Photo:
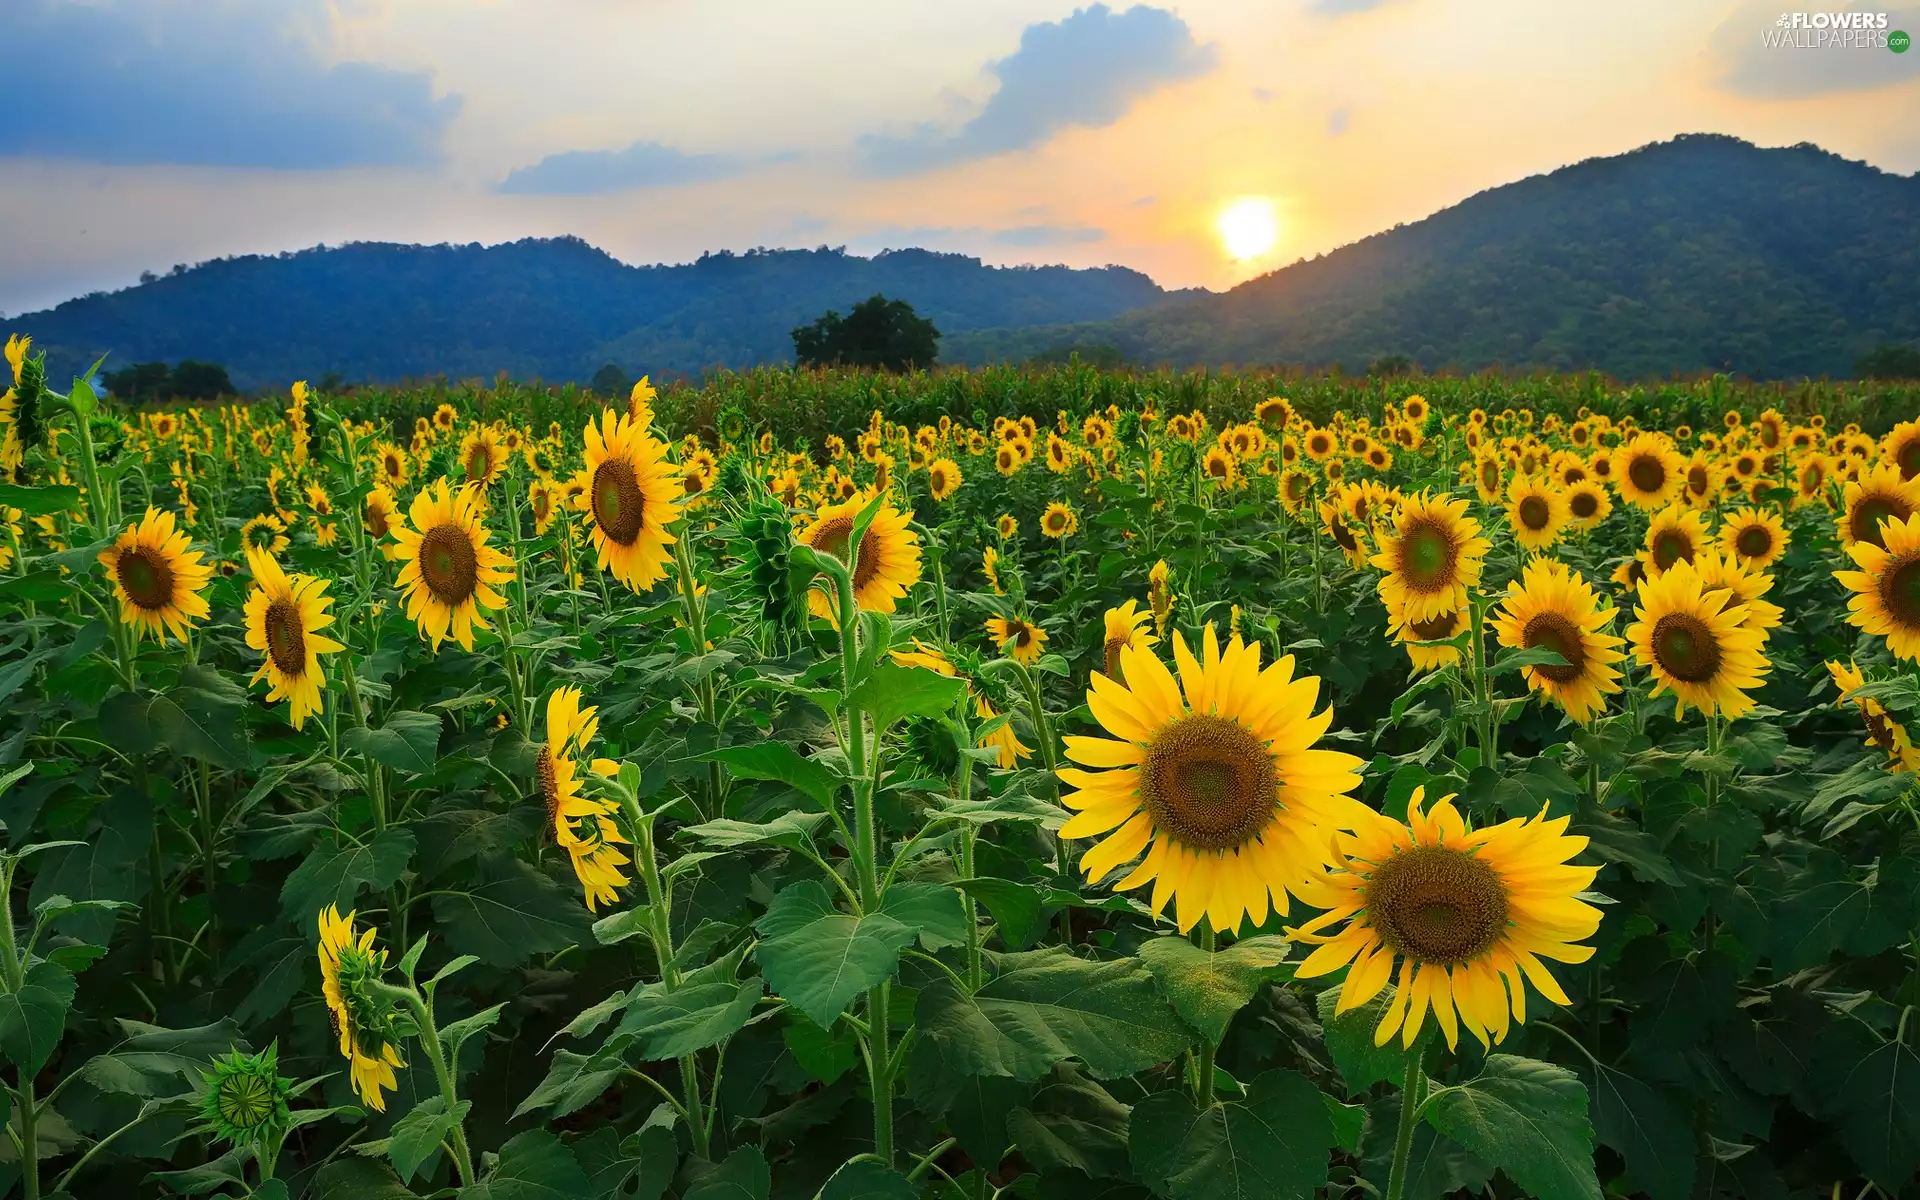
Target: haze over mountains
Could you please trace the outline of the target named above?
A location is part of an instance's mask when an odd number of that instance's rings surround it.
[[[1626,378],[1717,370],[1764,378],[1849,373],[1856,359],[1882,342],[1920,340],[1920,176],[1899,176],[1807,146],[1766,150],[1724,135],[1690,135],[1491,189],[1433,215],[1219,293],[1167,291],[1132,269],[994,268],[966,256],[905,249],[866,258],[831,249],[715,254],[683,266],[630,267],[577,239],[529,240],[494,247],[367,244],[220,260],[7,321],[50,351],[56,379],[111,350],[110,364],[191,358],[223,363],[243,388],[337,373],[349,381],[432,376],[585,379],[606,362],[657,376],[791,359],[790,328],[877,292],[908,300],[942,330],[941,362],[1015,361],[1072,348],[1113,350],[1138,363],[1342,365],[1352,370],[1395,353],[1430,368],[1598,368]]]

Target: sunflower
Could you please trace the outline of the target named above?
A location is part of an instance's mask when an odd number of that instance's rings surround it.
[[[912,640],[913,650],[889,650],[889,658],[898,665],[925,669],[947,677],[955,677],[957,672],[941,649],[926,643],[915,636]]]
[[[384,485],[374,484],[363,501],[361,516],[366,531],[376,540],[383,541],[389,536],[398,515],[398,504],[394,496]],[[382,546],[383,555],[388,553],[390,548]]]
[[[1042,534],[1050,538],[1059,539],[1070,535],[1077,531],[1078,523],[1077,515],[1071,507],[1061,502],[1050,502],[1039,521]]]
[[[1858,709],[1866,726],[1868,745],[1878,748],[1887,756],[1887,769],[1896,774],[1920,771],[1920,748],[1916,748],[1907,730],[1876,700],[1869,698],[1851,699],[1851,703]],[[1844,706],[1867,681],[1852,661],[1844,668],[1835,660],[1825,663],[1840,693],[1839,702]]]
[[[1540,551],[1552,546],[1558,539],[1570,516],[1564,492],[1537,475],[1516,475],[1508,487],[1506,512],[1516,540],[1520,546],[1530,551]]]
[[[589,481],[584,497],[591,520],[588,533],[597,554],[597,564],[636,593],[643,593],[665,577],[674,539],[666,527],[678,518],[682,485],[666,456],[666,448],[630,417],[605,409],[598,424],[589,421],[584,430],[583,471]]]
[[[1346,472],[1346,460],[1337,457],[1329,459],[1322,464],[1322,474],[1330,484],[1337,484],[1343,479]]]
[[[1058,778],[1073,790],[1061,800],[1076,813],[1059,831],[1062,838],[1102,838],[1079,858],[1085,877],[1096,881],[1145,852],[1141,863],[1112,886],[1121,891],[1153,882],[1150,906],[1157,917],[1171,899],[1182,933],[1205,917],[1217,933],[1265,923],[1270,907],[1281,914],[1327,866],[1329,835],[1365,820],[1367,810],[1349,795],[1358,785],[1361,760],[1348,754],[1311,748],[1332,723],[1332,709],[1313,712],[1321,681],[1312,675],[1296,679],[1291,655],[1261,670],[1261,646],[1233,636],[1224,649],[1208,624],[1197,660],[1178,631],[1172,639],[1179,680],[1149,648],[1129,646],[1120,652],[1125,683],[1093,673],[1086,703],[1108,737],[1067,737],[1066,757],[1092,770],[1062,767]]]
[[[1817,503],[1830,508],[1831,502],[1828,486],[1832,476],[1832,468],[1827,456],[1818,452],[1810,452],[1800,459],[1795,469],[1793,507],[1798,508]]]
[[[476,425],[463,438],[459,449],[460,461],[468,487],[483,489],[495,481],[503,471],[508,455],[491,427]]]
[[[1682,493],[1689,505],[1696,509],[1703,509],[1711,507],[1722,488],[1724,472],[1720,466],[1707,456],[1706,451],[1696,450],[1684,466]]]
[[[287,525],[277,515],[269,513],[257,515],[246,522],[241,529],[240,540],[243,551],[261,550],[271,554],[281,553],[287,548],[289,541],[286,535]]]
[[[1884,545],[1883,524],[1894,520],[1905,520],[1920,511],[1920,478],[1904,481],[1898,468],[1882,465],[1862,472],[1860,479],[1848,482],[1844,490],[1843,509],[1838,521],[1838,529],[1843,543],[1849,550],[1857,544]]]
[[[1427,809],[1422,786],[1410,796],[1406,824],[1366,810],[1353,833],[1336,835],[1334,850],[1341,868],[1302,897],[1326,911],[1288,936],[1320,944],[1296,971],[1300,977],[1316,977],[1349,966],[1335,1008],[1345,1012],[1368,1002],[1392,980],[1396,988],[1373,1038],[1382,1047],[1398,1033],[1405,1048],[1415,1045],[1429,1007],[1452,1048],[1461,1023],[1483,1044],[1502,1042],[1513,1022],[1524,1023],[1526,983],[1557,1005],[1572,1003],[1540,958],[1578,964],[1592,957],[1593,948],[1578,943],[1596,933],[1602,914],[1580,898],[1599,870],[1567,864],[1587,846],[1588,838],[1565,834],[1571,817],[1517,819],[1471,831],[1448,795]],[[1339,933],[1322,932],[1345,921]]]
[[[208,617],[209,607],[202,593],[211,578],[211,568],[202,562],[202,552],[190,550],[187,534],[177,530],[175,514],[149,506],[140,522],[129,524],[112,546],[99,554],[97,560],[106,571],[121,606],[122,623],[133,626],[138,637],[150,632],[164,644],[168,631],[185,642],[191,620]]]
[[[1337,441],[1330,431],[1322,429],[1312,429],[1307,432],[1304,441],[1304,450],[1309,459],[1317,463],[1325,463],[1337,448]]]
[[[1270,428],[1283,429],[1291,423],[1295,415],[1293,407],[1288,399],[1281,397],[1269,397],[1256,405],[1253,414],[1255,419]]]
[[[459,413],[451,404],[443,403],[436,407],[431,418],[434,428],[441,433],[451,432],[458,420]]]
[[[1747,713],[1754,703],[1746,691],[1758,687],[1771,666],[1763,651],[1766,633],[1749,625],[1746,611],[1729,590],[1707,588],[1692,562],[1680,561],[1665,573],[1639,582],[1636,621],[1625,630],[1637,661],[1650,669],[1655,682],[1653,697],[1670,691],[1676,697],[1675,719],[1682,719],[1689,704],[1711,717],[1717,712],[1733,720]]]
[[[1660,512],[1650,523],[1644,539],[1649,571],[1656,576],[1680,562],[1691,562],[1712,541],[1698,512],[1681,505],[1673,505]]]
[[[463,488],[451,491],[444,477],[415,496],[409,510],[411,526],[404,520],[393,525],[391,533],[397,544],[393,557],[404,564],[396,581],[406,598],[408,616],[436,650],[450,636],[469,652],[473,647],[473,628],[489,629],[483,612],[504,607],[506,600],[492,587],[513,577],[512,558],[486,545],[490,535],[482,523],[475,493]]]
[[[1483,557],[1491,545],[1480,533],[1480,524],[1467,515],[1468,501],[1421,493],[1407,499],[1396,514],[1393,532],[1380,535],[1380,551],[1370,562],[1385,572],[1377,585],[1384,602],[1401,605],[1408,621],[1427,621],[1465,605],[1468,589],[1479,581]]]
[[[935,501],[943,502],[952,497],[961,485],[963,476],[959,466],[950,458],[943,457],[933,461],[927,468],[929,491]]]
[[[980,743],[981,748],[991,748],[998,752],[997,765],[1003,769],[1012,769],[1020,760],[1032,757],[1033,750],[1019,741],[1010,718],[983,737]],[[975,696],[975,712],[981,719],[990,722],[1000,715],[993,707],[984,694]]]
[[[318,915],[319,941],[317,951],[322,977],[324,999],[341,1055],[349,1060],[351,1085],[363,1101],[377,1111],[385,1112],[384,1091],[398,1089],[394,1068],[406,1066],[396,1048],[394,1001],[380,986],[387,951],[374,949],[378,928],[371,926],[356,938],[353,926],[357,913],[351,911],[343,918],[331,904]]]
[[[1725,553],[1738,558],[1753,568],[1764,569],[1782,554],[1790,538],[1780,517],[1774,513],[1749,507],[1736,510],[1727,519],[1720,532],[1720,542]]]
[[[1406,621],[1404,608],[1389,605],[1387,611],[1389,635],[1405,647],[1412,665],[1416,670],[1429,671],[1461,662],[1459,647],[1449,644],[1422,644],[1450,642],[1466,628],[1470,614],[1467,607],[1426,620],[1412,622]]]
[[[1017,474],[1025,464],[1026,459],[1021,450],[1021,444],[1003,442],[996,448],[994,464],[996,471],[1007,478]]]
[[[1898,470],[1903,479],[1910,481],[1920,478],[1920,420],[1909,420],[1896,425],[1881,441],[1881,454],[1883,463]]]
[[[1492,505],[1499,502],[1503,496],[1505,470],[1500,456],[1492,451],[1477,455],[1472,465],[1472,477],[1476,492],[1484,503]]]
[[[1018,532],[1018,520],[1010,514],[1004,512],[996,520],[996,532],[1001,540],[1010,540],[1016,537]]]
[[[995,546],[989,545],[982,549],[982,568],[984,576],[995,594],[1004,594],[998,571],[999,553]]]
[[[1502,645],[1512,649],[1549,648],[1566,660],[1565,665],[1534,665],[1521,668],[1530,688],[1554,702],[1579,724],[1586,724],[1604,708],[1604,695],[1619,691],[1620,672],[1612,665],[1623,660],[1623,639],[1610,633],[1616,615],[1612,605],[1602,609],[1592,586],[1562,563],[1535,557],[1527,563],[1520,578],[1510,584],[1500,608],[1495,611],[1494,629]]]
[[[1289,467],[1280,474],[1277,485],[1278,495],[1283,507],[1290,516],[1298,515],[1304,506],[1312,499],[1313,479],[1307,472],[1295,467]]]
[[[1104,615],[1103,661],[1105,673],[1117,682],[1125,682],[1120,663],[1121,651],[1128,646],[1145,648],[1157,644],[1158,638],[1142,628],[1152,617],[1151,610],[1139,608],[1137,600],[1129,599],[1117,608],[1108,608]]]
[[[387,440],[376,444],[375,454],[377,474],[380,481],[391,489],[403,489],[410,476],[408,453]]]
[[[342,644],[317,632],[333,624],[334,617],[326,611],[334,600],[325,594],[329,581],[304,574],[288,576],[270,553],[249,547],[246,553],[255,584],[244,605],[247,646],[264,654],[263,661],[249,682],[269,681],[268,703],[290,700],[289,722],[297,731],[309,715],[320,712],[325,681],[318,655],[343,650]]]
[[[1364,568],[1370,560],[1363,531],[1353,526],[1348,515],[1335,498],[1321,502],[1320,511],[1324,530],[1335,543],[1351,566],[1357,569]]]
[[[1157,561],[1149,571],[1148,580],[1148,606],[1154,617],[1156,632],[1163,635],[1178,597],[1171,587],[1170,569],[1163,558]]]
[[[1664,436],[1653,433],[1640,433],[1614,454],[1612,478],[1623,499],[1643,509],[1651,510],[1663,507],[1675,498],[1684,485],[1684,462]]]
[[[584,755],[597,734],[597,708],[580,706],[581,694],[577,688],[563,685],[548,696],[545,714],[545,739],[537,749],[535,764],[536,780],[555,842],[567,851],[590,912],[600,904],[618,901],[617,889],[630,881],[619,869],[632,861],[617,847],[629,843],[614,820],[618,808],[611,802],[581,795],[577,756]]]
[[[1855,594],[1849,599],[1849,622],[1867,633],[1885,637],[1890,652],[1897,658],[1920,662],[1920,514],[1906,519],[1887,520],[1880,527],[1884,546],[1861,540],[1846,548],[1859,570],[1834,572],[1836,579]]]
[[[1044,629],[1021,618],[988,617],[985,622],[985,629],[991,641],[1016,661],[1029,665],[1036,663],[1043,654],[1048,635]]]
[[[1583,532],[1599,526],[1611,514],[1611,500],[1604,486],[1591,478],[1568,487],[1565,494],[1569,520],[1568,528],[1577,532]]]
[[[890,504],[883,504],[865,531],[855,557],[853,581],[854,598],[859,610],[890,613],[920,576],[921,556],[917,534],[908,527],[913,514],[900,512]],[[863,494],[847,502],[820,507],[812,523],[798,535],[800,541],[818,551],[829,553],[844,562],[849,558],[848,545],[856,520],[869,501]],[[833,621],[837,618],[825,595],[816,589],[809,594],[810,610],[817,616]]]

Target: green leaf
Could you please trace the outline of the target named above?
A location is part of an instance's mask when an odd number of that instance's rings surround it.
[[[544,1079],[514,1110],[514,1118],[544,1108],[551,1110],[551,1117],[556,1120],[567,1116],[595,1100],[617,1081],[627,1068],[618,1059],[580,1054],[563,1048],[555,1051]]]
[[[959,891],[947,884],[914,881],[897,883],[889,887],[882,898],[880,912],[916,930],[923,948],[929,951],[967,944],[969,927]]]
[[[916,936],[916,930],[880,912],[857,918],[837,910],[823,885],[807,879],[781,890],[755,925],[763,937],[754,952],[771,989],[822,1027],[830,1026],[856,996],[893,975],[901,952]]]
[[[684,1195],[684,1200],[768,1200],[771,1186],[769,1165],[758,1146],[748,1145],[734,1150],[723,1163],[690,1186]]]
[[[796,811],[784,813],[766,823],[755,823],[723,818],[686,828],[680,833],[708,845],[730,848],[754,845],[770,845],[794,848],[806,843],[814,829],[827,819],[826,813]]]
[[[1042,1172],[1074,1171],[1092,1180],[1127,1175],[1129,1109],[1114,1098],[1102,1085],[1088,1078],[1071,1062],[1059,1064],[1027,1105],[1012,1109],[1005,1121],[1007,1132],[1025,1159]]]
[[[77,510],[80,506],[81,496],[79,487],[66,485],[30,487],[0,482],[0,506],[20,509],[27,516],[59,514]]]
[[[1282,937],[1270,935],[1251,937],[1211,954],[1181,937],[1168,935],[1143,941],[1137,953],[1175,1010],[1211,1043],[1221,1042],[1234,1015],[1245,1006],[1265,983],[1290,976],[1292,970],[1284,965],[1290,944]]]
[[[1318,1090],[1304,1077],[1290,1070],[1266,1071],[1251,1083],[1244,1101],[1230,1101],[1201,1112],[1183,1091],[1165,1091],[1149,1096],[1133,1107],[1129,1139],[1133,1171],[1158,1194],[1174,1200],[1264,1200],[1287,1197],[1308,1197],[1327,1183],[1329,1154],[1336,1144],[1334,1126]]]
[[[386,1163],[371,1158],[357,1157],[340,1157],[326,1164],[318,1173],[313,1186],[312,1200],[417,1200],[414,1193],[400,1182]]]
[[[1136,959],[1088,962],[1059,947],[1001,956],[1002,973],[971,995],[943,978],[921,991],[916,1008],[917,1024],[951,1070],[964,1075],[1007,1075],[1026,1080],[1039,1078],[1064,1058],[1079,1058],[1096,1078],[1114,1078],[1174,1059],[1192,1044],[1193,1034],[1162,999],[1143,965]]]
[[[790,744],[777,740],[754,745],[727,747],[698,756],[701,760],[721,762],[733,776],[743,779],[782,782],[788,784],[813,800],[818,809],[832,809],[842,779],[819,761],[803,756]]]
[[[471,1101],[459,1101],[451,1112],[446,1110],[444,1098],[436,1095],[424,1099],[394,1124],[388,1138],[387,1155],[402,1182],[410,1182],[422,1164],[436,1152],[453,1127],[463,1121],[471,1107]]]
[[[1681,886],[1681,880],[1670,861],[1660,850],[1658,840],[1634,823],[1610,812],[1583,803],[1569,830],[1570,834],[1583,835],[1589,839],[1589,852],[1599,859],[1627,866],[1636,878],[1643,882]]]
[[[1033,886],[1013,880],[996,877],[983,877],[958,881],[956,885],[987,909],[1008,949],[1018,951],[1031,945],[1043,928],[1041,917],[1041,892]]]
[[[616,1129],[603,1125],[588,1136],[570,1143],[577,1160],[590,1179],[587,1196],[599,1200],[658,1200],[665,1193],[678,1166],[679,1151],[671,1126],[650,1122],[623,1141]]]
[[[147,894],[149,851],[153,837],[154,801],[129,786],[114,792],[98,810],[100,826],[85,844],[63,848],[42,867],[30,890],[30,902],[38,905],[55,893],[83,899],[138,902]],[[94,944],[107,945],[118,920],[111,912],[76,913],[58,921],[52,928]]]
[[[796,1009],[788,1008],[782,1032],[784,1042],[798,1064],[808,1075],[824,1084],[832,1084],[853,1067],[860,1049],[854,1030],[839,1024],[832,1029],[821,1028]]]
[[[376,762],[409,775],[430,773],[438,764],[438,745],[441,733],[441,721],[438,716],[416,711],[398,711],[390,714],[380,728],[356,728],[348,730],[342,738],[348,748],[365,754]]]
[[[232,1184],[238,1184],[243,1190],[246,1186],[245,1165],[254,1157],[250,1147],[235,1147],[211,1161],[179,1170],[154,1172],[152,1178],[164,1183],[170,1191],[189,1196],[201,1195]]]
[[[501,1147],[497,1164],[480,1183],[459,1189],[458,1200],[579,1200],[587,1191],[587,1178],[570,1150],[552,1134],[543,1130],[532,1130],[517,1135]]]
[[[1811,1080],[1826,1109],[1826,1116],[1837,1126],[1841,1141],[1869,1179],[1891,1194],[1897,1194],[1920,1169],[1920,1054],[1901,1042],[1885,1042],[1859,1056],[1850,1039],[1823,1037],[1816,1045],[1815,1061],[1820,1064]],[[1859,1038],[1862,1049],[1869,1043]]]
[[[1541,1200],[1602,1200],[1593,1160],[1594,1131],[1589,1120],[1587,1090],[1570,1070],[1551,1064],[1504,1054],[1490,1054],[1480,1075],[1469,1082],[1439,1091],[1427,1102],[1425,1117],[1433,1126],[1490,1163],[1498,1164],[1526,1193]]]
[[[1464,1147],[1444,1136],[1423,1121],[1414,1127],[1408,1159],[1405,1200],[1443,1200],[1465,1190],[1473,1195],[1482,1193],[1494,1172]],[[1368,1103],[1358,1153],[1364,1164],[1364,1177],[1383,1195],[1390,1177],[1402,1096],[1396,1089]]]
[[[1329,1094],[1322,1093],[1322,1097],[1329,1115],[1338,1148],[1348,1154],[1357,1153],[1366,1118],[1366,1108],[1358,1104],[1350,1105],[1342,1103]]]
[[[0,992],[0,1049],[27,1076],[38,1074],[64,1036],[66,1018],[76,991],[75,977],[64,968],[48,961],[38,961],[28,968],[18,992]]]
[[[72,585],[58,570],[38,570],[22,576],[10,577],[0,583],[0,598],[4,598],[43,603],[63,601],[72,594]]]
[[[1569,666],[1566,658],[1545,645],[1524,649],[1518,648],[1507,650],[1498,655],[1489,669],[1489,674],[1496,675],[1520,670],[1525,667]]]
[[[1375,1046],[1375,1032],[1394,994],[1394,988],[1390,985],[1368,1002],[1342,1013],[1336,1011],[1340,987],[1331,987],[1319,993],[1316,1002],[1327,1048],[1350,1096],[1362,1095],[1378,1082],[1403,1083],[1405,1076],[1407,1054],[1421,1050],[1432,1035],[1432,1023],[1428,1023],[1418,1038],[1413,1051],[1403,1049],[1397,1036],[1383,1046]]]
[[[642,986],[630,999],[625,1015],[612,1037],[630,1037],[638,1047],[641,1060],[651,1061],[674,1059],[718,1044],[738,1031],[750,1019],[764,986],[758,978],[738,981],[717,977],[699,981],[695,976],[670,993],[661,982]]]
[[[819,1200],[918,1200],[920,1192],[905,1176],[870,1158],[850,1161],[839,1168],[819,1191]]]
[[[920,668],[910,668],[888,661],[882,663],[847,696],[847,704],[868,713],[882,732],[901,720],[913,717],[937,717],[951,712],[965,685],[963,680]]]
[[[281,888],[282,915],[303,929],[311,928],[318,914],[331,904],[344,913],[355,906],[355,900],[362,888],[384,889],[393,885],[404,872],[416,846],[412,830],[397,825],[382,831],[366,844],[317,847],[287,878]]]
[[[1695,1145],[1690,1114],[1661,1092],[1631,1076],[1602,1064],[1592,1068],[1592,1116],[1598,1140],[1621,1154],[1638,1188],[1653,1200],[1685,1200],[1692,1194],[1695,1175]]]
[[[248,765],[252,756],[245,719],[247,692],[211,668],[191,664],[181,668],[179,683],[167,694],[152,697],[147,706],[147,721],[157,744],[186,757],[196,758],[223,768],[238,769]]]
[[[458,952],[474,954],[489,966],[516,967],[535,954],[556,952],[569,946],[591,944],[591,919],[578,897],[527,863],[515,859],[492,859],[484,861],[478,882],[472,889],[437,893],[431,900],[435,919],[449,946]]]
[[[97,1091],[161,1100],[191,1093],[200,1085],[209,1058],[247,1045],[236,1022],[228,1018],[205,1026],[174,1030],[123,1019],[118,1022],[126,1038],[112,1050],[92,1057],[75,1073]],[[312,949],[304,951],[310,961]]]

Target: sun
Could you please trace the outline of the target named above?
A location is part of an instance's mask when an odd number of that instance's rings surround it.
[[[1266,197],[1246,197],[1233,202],[1222,210],[1215,221],[1225,251],[1233,260],[1245,262],[1268,253],[1276,243],[1280,231],[1274,203]]]

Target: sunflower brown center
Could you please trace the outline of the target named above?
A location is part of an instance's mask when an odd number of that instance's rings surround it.
[[[1585,520],[1594,516],[1598,508],[1598,500],[1592,493],[1583,491],[1574,493],[1570,498],[1569,505],[1572,515],[1578,519]]]
[[[136,607],[148,610],[161,610],[173,601],[174,572],[162,555],[150,547],[137,546],[120,554],[117,563],[117,577],[122,588]]]
[[[466,475],[469,480],[484,479],[489,473],[491,462],[491,456],[484,445],[476,445],[468,454],[464,466]]]
[[[1544,612],[1534,616],[1523,630],[1523,643],[1528,648],[1544,648],[1552,650],[1566,660],[1566,665],[1535,665],[1532,669],[1538,674],[1556,683],[1566,684],[1580,677],[1586,656],[1580,631],[1573,621],[1563,614],[1555,612]]]
[[[832,554],[844,563],[848,557],[848,543],[854,523],[852,517],[840,516],[827,520],[816,535],[813,543],[816,548]],[[865,587],[879,572],[879,544],[870,526],[862,538],[858,562],[855,567],[853,583],[856,590]]]
[[[1357,539],[1344,523],[1338,517],[1330,518],[1329,527],[1329,532],[1336,542],[1345,551],[1351,551],[1357,548]]]
[[[454,524],[442,524],[428,531],[422,538],[418,559],[421,578],[435,600],[451,607],[466,601],[473,596],[478,586],[477,557],[472,542],[464,529]]]
[[[631,465],[623,461],[610,459],[602,462],[596,469],[591,484],[592,509],[598,526],[607,538],[622,546],[631,545],[637,538],[643,525],[644,496]]]
[[[1687,474],[1687,485],[1690,492],[1696,496],[1706,496],[1710,479],[1706,468],[1697,465],[1690,468]]]
[[[381,504],[370,502],[364,506],[364,522],[375,538],[383,538],[388,535],[390,528],[388,512]]]
[[[1666,530],[1655,536],[1651,548],[1653,561],[1663,572],[1683,560],[1691,562],[1694,556],[1692,541],[1686,535],[1675,530]]]
[[[1903,478],[1912,479],[1920,475],[1920,433],[1907,438],[1905,442],[1896,449],[1895,460],[1901,471]]]
[[[1899,624],[1909,629],[1920,629],[1920,553],[1910,552],[1903,561],[1898,561],[1882,574],[1881,599],[1890,616]]]
[[[1178,719],[1163,729],[1149,746],[1141,770],[1141,795],[1156,825],[1188,849],[1223,850],[1246,843],[1261,833],[1274,818],[1279,798],[1279,778],[1268,748],[1238,721],[1211,715],[1192,715]]]
[[[1120,662],[1121,652],[1129,643],[1129,639],[1123,635],[1108,638],[1104,644],[1104,658],[1105,674],[1114,681],[1124,683]]]
[[[1551,509],[1549,503],[1542,497],[1529,495],[1522,500],[1518,508],[1519,515],[1523,524],[1528,530],[1537,532],[1545,529],[1551,520]]]
[[[1909,506],[1899,498],[1883,495],[1873,495],[1865,498],[1855,506],[1849,522],[1850,533],[1854,539],[1885,548],[1884,536],[1881,531],[1882,522],[1893,519],[1905,520],[1912,515]]]
[[[1747,558],[1762,558],[1772,550],[1773,540],[1770,530],[1763,525],[1750,525],[1739,531],[1735,539],[1735,547],[1739,554]]]
[[[1506,886],[1488,863],[1461,851],[1441,846],[1419,846],[1395,854],[1372,872],[1365,890],[1367,916],[1389,948],[1416,962],[1451,966],[1475,960],[1496,945],[1507,927],[1509,910]]]
[[[1451,638],[1458,629],[1461,614],[1453,612],[1426,620],[1409,622],[1408,627],[1419,641],[1435,641]]]
[[[559,802],[556,761],[549,745],[542,743],[538,748],[536,760],[536,778],[540,793],[546,807],[548,828],[555,828],[559,817]]]
[[[304,624],[298,606],[290,599],[282,597],[271,602],[263,616],[263,631],[268,655],[273,664],[283,675],[300,676],[306,669],[306,648]]]
[[[1651,639],[1654,656],[1662,669],[1677,680],[1687,683],[1702,683],[1712,680],[1719,671],[1722,656],[1715,633],[1699,618],[1687,613],[1668,613],[1655,624]]]
[[[1456,553],[1454,541],[1445,529],[1429,521],[1423,520],[1413,523],[1403,536],[1400,560],[1402,572],[1416,591],[1436,591],[1452,582]]]
[[[1664,489],[1667,481],[1667,473],[1665,465],[1656,457],[1649,455],[1639,455],[1628,465],[1627,476],[1636,489],[1645,493],[1657,493]]]

